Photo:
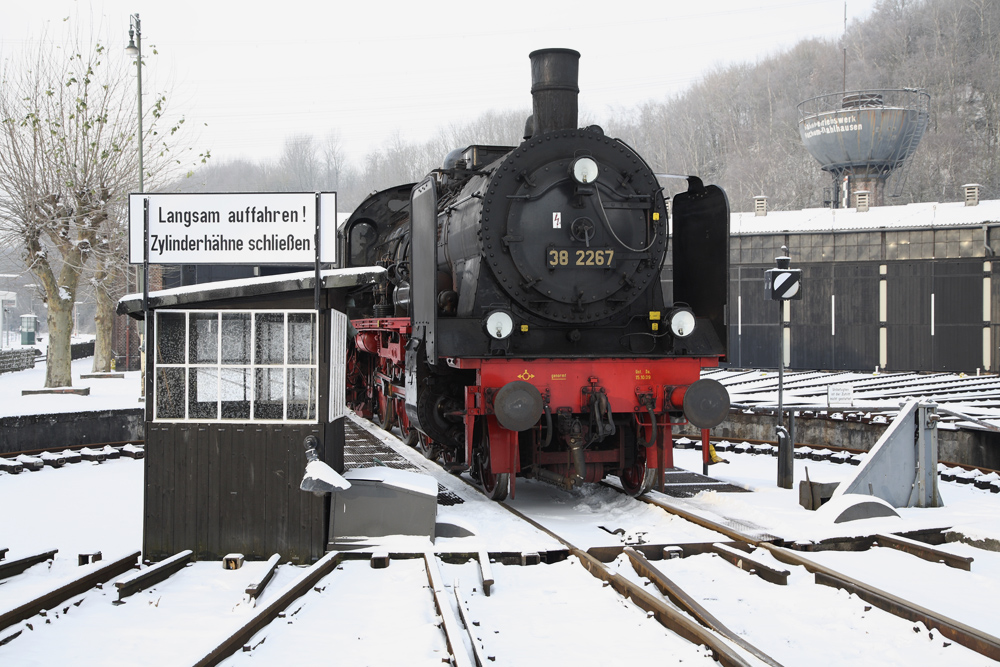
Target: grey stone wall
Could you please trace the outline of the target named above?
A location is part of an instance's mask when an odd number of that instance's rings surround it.
[[[875,424],[831,419],[827,417],[798,417],[795,421],[795,439],[797,444],[818,447],[831,447],[862,451],[871,449],[889,424]],[[941,428],[938,432],[939,461],[996,469],[1000,469],[1000,433],[963,429],[949,429]],[[775,442],[776,416],[738,412],[731,412],[727,420],[711,431],[712,437],[738,441],[745,439]],[[691,425],[674,429],[675,436],[682,435],[695,439],[700,437],[700,432]]]
[[[0,351],[0,373],[18,371],[33,368],[36,355],[38,351],[32,348],[20,348]]]
[[[141,407],[132,409],[8,417],[0,419],[0,454],[41,449],[62,448],[70,446],[138,440],[144,439],[144,412]]]

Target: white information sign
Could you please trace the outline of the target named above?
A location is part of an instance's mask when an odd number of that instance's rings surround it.
[[[148,255],[150,264],[313,264],[316,260],[316,226],[320,229],[320,262],[336,263],[337,206],[335,193],[319,193],[320,218],[317,222],[317,195],[313,193],[157,193],[153,194],[131,194],[129,200],[129,263],[143,264],[144,199],[149,201]]]
[[[853,406],[853,389],[852,385],[842,384],[828,386],[828,407],[840,406],[844,406],[848,407]]]

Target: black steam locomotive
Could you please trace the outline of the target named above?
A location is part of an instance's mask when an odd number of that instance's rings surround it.
[[[669,212],[657,177],[636,151],[594,126],[577,129],[578,53],[564,48],[531,53],[533,111],[522,143],[515,147],[474,145],[448,154],[443,165],[417,184],[402,185],[371,195],[341,227],[343,266],[385,266],[387,282],[354,294],[349,309],[352,328],[348,362],[348,403],[386,428],[398,425],[405,440],[456,469],[467,469],[493,499],[505,498],[517,473],[569,487],[616,473],[627,491],[635,496],[651,488],[657,465],[671,466],[670,428],[686,420],[703,429],[719,424],[729,409],[728,393],[717,382],[699,379],[702,367],[716,366],[727,353],[726,310],[728,283],[728,202],[722,189],[688,176],[688,191],[675,195]],[[661,276],[672,238],[672,301],[665,300]]]

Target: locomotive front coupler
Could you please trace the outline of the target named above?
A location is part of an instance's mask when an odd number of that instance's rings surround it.
[[[568,491],[573,489],[576,484],[575,478],[571,478],[560,475],[545,468],[538,466],[532,466],[530,471],[533,476],[542,481],[555,485]]]
[[[572,477],[563,476],[539,466],[533,466],[533,473],[537,478],[562,487],[568,490],[585,481],[586,477],[586,464],[584,452],[585,448],[582,422],[573,415],[572,408],[566,407],[559,407],[557,411],[556,427],[559,437],[566,445],[569,456],[569,462],[573,467],[574,473]],[[551,412],[546,410],[547,422],[551,430]]]

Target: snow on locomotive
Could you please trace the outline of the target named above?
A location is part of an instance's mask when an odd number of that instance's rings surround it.
[[[492,499],[506,498],[518,473],[569,487],[615,474],[629,493],[639,495],[652,486],[657,465],[672,465],[671,427],[687,421],[702,429],[720,424],[729,410],[728,394],[718,382],[700,378],[701,368],[716,366],[727,352],[726,307],[728,288],[728,204],[724,191],[688,176],[688,190],[673,197],[671,230],[662,188],[648,164],[623,141],[606,136],[599,126],[577,129],[578,53],[567,49],[547,49],[531,53],[533,110],[523,142],[518,147],[474,146],[453,152],[420,183],[402,185],[371,195],[342,226],[343,266],[383,265],[387,281],[354,294],[348,312],[352,325],[348,359],[348,405],[387,428],[397,424],[405,440],[457,470],[468,469]],[[668,240],[672,240],[672,303],[665,301],[661,273],[668,258]]]

